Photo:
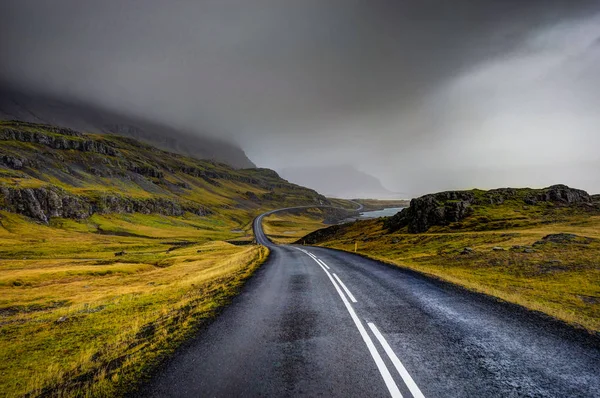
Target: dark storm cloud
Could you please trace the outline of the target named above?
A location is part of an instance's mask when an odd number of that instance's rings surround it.
[[[257,164],[277,168],[307,164],[354,164],[362,170],[379,175],[392,190],[416,193],[438,189],[504,185],[542,185],[566,176],[560,181],[600,191],[600,180],[582,172],[599,160],[587,149],[598,140],[592,126],[599,125],[595,110],[600,105],[598,64],[598,2],[538,0],[493,1],[471,0],[443,1],[260,0],[218,1],[50,1],[4,0],[0,17],[0,78],[15,86],[89,101],[178,126],[210,132],[241,144]],[[539,172],[557,164],[555,172]]]

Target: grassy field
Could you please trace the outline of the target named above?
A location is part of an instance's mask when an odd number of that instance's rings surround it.
[[[234,238],[242,234],[233,228],[237,225],[226,219],[210,219],[189,215],[182,217],[137,214],[96,216],[84,221],[54,219],[50,225],[36,224],[14,213],[0,212],[0,358],[0,390],[4,396],[42,395],[65,396],[113,396],[133,387],[151,368],[194,332],[205,319],[210,319],[237,291],[241,285],[266,258],[268,249],[258,246],[235,246],[218,239]]]
[[[322,209],[309,209],[298,212],[282,212],[274,213],[263,218],[263,230],[274,243],[281,244],[288,244],[296,241],[306,235],[314,231],[327,226],[324,222],[326,216]]]
[[[432,227],[428,232],[419,234],[407,233],[406,228],[390,233],[383,219],[359,221],[319,231],[322,235],[313,239],[309,237],[301,238],[313,244],[354,252],[356,242],[360,254],[402,267],[408,268],[541,312],[594,333],[600,332],[600,215],[591,207],[567,207],[544,203],[534,206],[524,206],[514,201],[499,206],[475,205],[473,215],[450,225]],[[303,228],[287,225],[290,230]],[[573,234],[553,236],[557,234]]]

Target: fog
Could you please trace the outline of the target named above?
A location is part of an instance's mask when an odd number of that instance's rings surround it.
[[[446,1],[254,0],[178,1],[146,0],[64,1],[4,0],[0,6],[0,78],[5,86],[97,104],[189,130],[208,133],[239,144],[257,165],[277,169],[350,165],[379,179],[387,189],[408,196],[447,189],[490,188],[505,186],[545,186],[559,182],[600,193],[600,111],[600,1],[484,1],[466,0]]]

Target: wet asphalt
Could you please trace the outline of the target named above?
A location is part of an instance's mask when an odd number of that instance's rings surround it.
[[[257,242],[269,246],[271,254],[269,259],[246,284],[242,291],[214,322],[201,330],[196,337],[175,354],[136,395],[146,397],[280,397],[291,396],[356,397],[600,397],[600,342],[598,338],[519,307],[501,302],[410,271],[397,268],[353,254],[324,248],[292,245],[277,246],[268,241],[260,226],[262,216],[254,220]]]

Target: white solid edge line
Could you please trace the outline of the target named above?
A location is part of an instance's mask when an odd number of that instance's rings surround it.
[[[329,272],[320,264],[319,264],[331,281],[346,307],[357,328],[377,366],[380,373],[392,397],[397,398],[402,398],[402,395],[383,360],[377,350],[372,340],[356,314],[353,308],[346,298]]]
[[[357,301],[346,286],[341,280],[334,272],[333,275],[342,287],[350,299],[353,303],[356,303]]]
[[[414,398],[424,398],[424,396],[408,372],[394,352],[376,326],[372,323],[367,323],[373,333],[379,341],[390,359],[396,368],[398,372],[404,381]]]
[[[328,265],[321,260],[320,259],[316,259],[316,260],[319,264],[325,266],[329,271],[330,267]]]

